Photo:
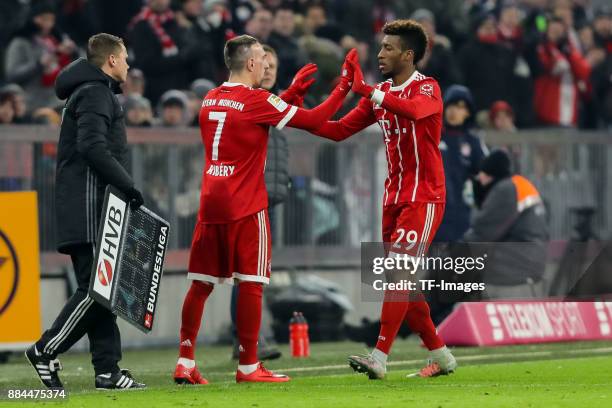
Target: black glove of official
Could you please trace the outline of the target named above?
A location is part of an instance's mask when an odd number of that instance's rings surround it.
[[[133,187],[128,190],[125,193],[127,196],[130,203],[130,206],[132,210],[137,210],[140,206],[144,204],[144,199],[140,191]]]

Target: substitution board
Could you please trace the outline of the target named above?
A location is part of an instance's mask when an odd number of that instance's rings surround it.
[[[101,222],[99,228],[95,252],[95,256],[89,289],[89,294],[93,299],[145,333],[152,330],[159,293],[170,227],[168,222],[144,206],[135,211],[131,210],[127,197],[115,188],[109,185],[106,190]]]

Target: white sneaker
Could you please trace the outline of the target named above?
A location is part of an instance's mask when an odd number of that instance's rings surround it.
[[[361,373],[366,373],[370,379],[384,379],[386,372],[386,366],[370,354],[366,355],[354,355],[348,357],[348,361],[351,368],[355,371]]]
[[[447,347],[445,346],[441,348],[430,352],[430,357],[426,366],[422,368],[419,372],[407,375],[408,378],[417,377],[425,378],[432,377],[436,377],[442,375],[447,375],[453,373],[457,367],[457,363],[455,358]]]

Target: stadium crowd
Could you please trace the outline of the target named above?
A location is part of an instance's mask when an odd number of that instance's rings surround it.
[[[349,48],[356,47],[370,83],[379,80],[376,58],[380,29],[385,22],[397,18],[412,18],[423,24],[430,36],[430,47],[419,67],[420,71],[437,79],[445,92],[452,84],[462,84],[472,92],[476,123],[480,126],[510,131],[525,127],[557,126],[599,129],[612,127],[612,8],[596,0],[402,0],[331,0],[325,1],[279,0],[3,0],[0,8],[0,123],[59,123],[62,104],[55,96],[53,86],[56,76],[63,67],[84,54],[87,38],[97,32],[106,32],[123,37],[128,47],[131,69],[122,100],[129,126],[175,126],[196,125],[201,96],[227,77],[222,54],[224,42],[235,35],[247,33],[272,46],[278,54],[278,90],[286,88],[297,70],[311,60],[319,65],[319,74],[306,105],[316,104],[331,89],[343,57]]]
[[[445,111],[440,149],[444,159],[447,195],[446,215],[436,240],[451,242],[461,239],[469,227],[471,210],[479,205],[468,198],[486,150],[475,130],[481,128],[510,132],[533,127],[560,127],[612,130],[612,8],[600,0],[325,0],[4,0],[0,2],[0,124],[37,124],[60,125],[63,102],[55,97],[54,82],[61,69],[79,57],[84,57],[88,37],[101,31],[124,37],[131,67],[120,98],[128,127],[197,127],[202,96],[228,77],[222,54],[225,40],[246,32],[276,50],[276,77],[269,90],[279,93],[288,86],[297,70],[309,61],[318,64],[317,82],[310,88],[303,105],[311,107],[319,103],[335,85],[343,57],[350,48],[356,48],[368,83],[381,81],[377,59],[383,23],[398,18],[411,18],[422,23],[429,36],[429,49],[417,69],[438,80],[443,92]],[[307,178],[315,180],[313,193],[319,217],[315,217],[314,240],[319,244],[339,243],[339,209],[335,202],[340,181],[334,169],[336,146],[323,146],[316,159],[317,174],[289,174],[287,162],[288,147],[284,135],[280,131],[268,151],[266,180],[269,193],[283,192],[274,201],[288,203],[287,215],[295,226],[307,219],[301,206]],[[181,157],[181,180],[176,197],[170,194],[159,148],[143,145],[147,204],[164,216],[175,207],[182,232],[179,247],[189,246],[199,200],[201,150],[185,151]],[[47,192],[55,165],[56,145],[45,143],[33,153],[30,146],[5,145],[0,153],[0,190],[18,190],[28,186]],[[554,153],[541,149],[538,174],[552,174]],[[284,243],[290,245],[309,242],[300,232],[303,228],[285,229]],[[360,99],[352,94],[338,114],[345,115]],[[42,175],[31,185],[33,173]],[[51,238],[43,247],[54,247]],[[42,235],[53,237],[52,230]]]

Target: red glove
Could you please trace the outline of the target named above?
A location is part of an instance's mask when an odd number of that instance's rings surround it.
[[[366,83],[363,76],[358,60],[356,61],[349,61],[349,65],[350,64],[354,73],[354,80],[352,86],[352,91],[362,96],[362,97],[371,98],[374,88]]]
[[[309,78],[310,76],[315,74],[318,70],[317,64],[309,63],[299,70],[294,77],[290,86],[279,97],[286,102],[301,107],[303,104],[304,97],[311,85],[315,82],[314,78]]]
[[[358,57],[357,50],[353,47],[347,54],[341,69],[341,77],[339,85],[338,83],[338,88],[343,91],[347,94],[350,90],[353,82],[354,73],[354,69],[352,64],[356,62],[358,66]]]

